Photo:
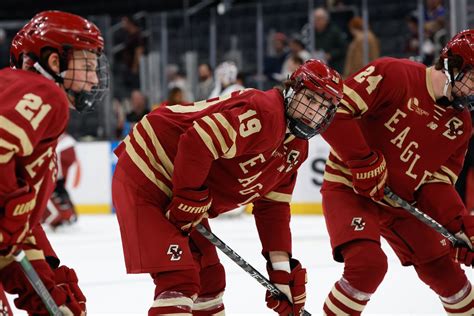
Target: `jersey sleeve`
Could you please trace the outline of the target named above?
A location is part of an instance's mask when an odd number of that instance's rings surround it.
[[[262,246],[262,253],[266,256],[271,251],[285,251],[291,255],[292,251],[290,223],[291,212],[290,211],[290,204],[297,176],[297,172],[292,173],[294,174],[289,175],[287,180],[260,199],[254,202],[253,213]]]
[[[455,189],[455,184],[463,166],[465,154],[466,153],[469,139],[468,138],[449,159],[436,171],[426,180],[417,193],[417,203],[421,210],[437,220],[443,225],[448,224],[457,217],[467,214],[467,210],[461,198]]]
[[[343,90],[344,96],[339,105],[334,119],[327,130],[321,136],[330,144],[333,149],[343,161],[356,160],[362,159],[370,155],[371,149],[365,140],[357,120],[366,115],[376,115],[377,110],[385,105],[386,99],[395,102],[402,97],[393,86],[391,72],[396,70],[393,64],[388,61],[391,59],[381,59],[370,64],[360,71],[350,77],[345,81]]]
[[[27,91],[13,94],[10,100],[4,102],[12,105],[0,108],[0,174],[2,174],[2,181],[0,181],[0,206],[3,205],[8,194],[18,188],[17,178],[21,177],[30,184],[36,184],[42,177],[40,169],[45,169],[48,173],[51,169],[48,162],[52,159],[57,138],[65,128],[69,113],[67,104],[64,96],[57,97],[57,92],[64,93],[55,86],[51,92],[51,85],[35,85]]]
[[[174,163],[173,186],[173,191],[198,189],[203,185],[214,160],[221,159],[230,159],[245,154],[260,153],[269,149],[275,136],[275,126],[282,123],[273,122],[273,117],[265,115],[255,106],[251,100],[246,100],[241,104],[226,110],[210,114],[195,120],[193,124],[180,138],[177,152]]]

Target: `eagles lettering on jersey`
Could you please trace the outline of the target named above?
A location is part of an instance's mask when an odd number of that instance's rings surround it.
[[[431,69],[414,62],[389,58],[382,58],[370,64],[345,82],[343,99],[336,115],[335,123],[355,118],[362,131],[366,144],[360,145],[359,151],[363,152],[363,146],[381,150],[387,161],[389,187],[395,184],[400,195],[409,200],[413,200],[413,194],[422,184],[432,182],[442,182],[454,184],[461,169],[471,131],[471,121],[468,111],[458,112],[451,108],[442,107],[436,104],[430,80]],[[328,186],[339,185],[352,186],[351,174],[344,162],[346,154],[342,148],[332,148],[324,177]],[[340,135],[349,139],[352,135]]]
[[[37,74],[20,70],[6,69],[0,71],[0,126],[0,171],[2,175],[2,180],[0,184],[0,206],[4,205],[6,196],[18,188],[18,179],[20,178],[36,191],[36,200],[33,218],[40,215],[35,214],[44,210],[47,199],[52,191],[56,174],[54,149],[58,138],[65,128],[69,117],[69,106],[65,93],[53,82]]]
[[[213,203],[210,212],[211,216],[236,208],[237,206],[262,201],[254,204],[254,213],[257,218],[260,211],[263,215],[264,221],[270,220],[266,213],[271,207],[273,214],[273,220],[285,222],[289,221],[289,205],[296,178],[296,171],[307,156],[308,142],[286,134],[286,121],[283,108],[283,98],[280,92],[275,89],[264,92],[252,89],[234,92],[230,95],[186,105],[178,105],[159,108],[144,117],[116,150],[117,156],[125,161],[127,167],[126,171],[140,183],[150,183],[156,191],[170,198],[180,190],[195,189],[204,186],[208,187],[213,196]],[[285,249],[289,247],[289,231],[283,238],[287,239]]]

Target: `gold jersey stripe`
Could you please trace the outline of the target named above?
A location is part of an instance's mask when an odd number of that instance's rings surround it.
[[[214,116],[219,123],[227,132],[228,136],[232,142],[232,144],[228,152],[224,153],[223,158],[225,158],[230,159],[235,157],[237,150],[236,145],[237,133],[233,127],[224,116],[220,113],[215,113]]]
[[[219,157],[218,153],[215,147],[211,137],[196,121],[192,123],[196,131],[200,137],[215,159],[218,159]]]
[[[153,129],[146,115],[140,122],[146,132],[148,136],[151,140],[154,147],[157,152],[158,156],[162,163],[165,169],[170,176],[172,176],[174,171],[174,166],[171,160],[166,153],[158,138]]]
[[[5,117],[1,115],[0,116],[0,129],[2,129],[13,136],[19,140],[22,148],[23,154],[22,156],[27,156],[31,154],[33,150],[33,146],[26,132],[19,126]]]
[[[452,170],[447,167],[443,165],[441,167],[441,171],[442,171],[447,174],[450,179],[452,184],[455,184],[458,178],[458,177]]]
[[[342,303],[346,306],[353,310],[361,312],[365,309],[365,305],[360,304],[352,300],[348,297],[343,294],[334,286],[331,291],[333,295],[338,301]]]
[[[453,309],[461,309],[464,307],[465,307],[474,300],[474,291],[472,287],[471,288],[469,294],[463,299],[461,301],[454,304],[450,304],[445,302],[441,299],[442,303],[446,308]],[[471,313],[469,314],[460,314],[456,313],[450,314],[448,312],[448,315],[472,315]]]
[[[326,162],[327,165],[333,169],[336,170],[340,171],[345,174],[352,176],[352,174],[349,169],[344,167],[340,165],[335,163],[329,159]]]
[[[346,178],[342,176],[337,175],[330,173],[327,171],[325,171],[323,179],[332,182],[341,183],[347,186],[352,188],[353,186],[351,181]]]
[[[341,99],[340,104],[338,107],[337,112],[342,113],[340,112],[344,109],[350,114],[355,115],[356,113],[355,109],[345,100],[343,99]],[[341,105],[342,103],[342,107]]]
[[[162,165],[155,159],[155,157],[138,130],[137,126],[135,126],[132,132],[133,136],[138,144],[142,149],[147,157],[149,162],[150,162],[154,169],[164,176],[167,180],[171,181],[171,175],[169,175]]]
[[[338,109],[337,107],[336,113],[343,114],[345,114],[352,115],[352,111],[351,113],[346,107],[338,106]]]
[[[440,172],[437,172],[433,173],[432,177],[428,178],[425,182],[426,183],[440,183],[452,184],[451,179],[446,175],[440,173]]]
[[[214,120],[208,116],[204,117],[202,117],[202,120],[209,126],[216,137],[218,141],[221,148],[221,152],[224,154],[228,152],[229,148],[226,143],[224,137],[218,127]]]
[[[264,198],[274,201],[279,202],[283,202],[290,203],[292,199],[292,195],[290,194],[281,193],[273,191],[271,191],[264,196]]]
[[[290,134],[292,135],[289,135],[284,141],[285,146],[287,144],[294,140],[296,137],[297,136]]]
[[[9,161],[10,161],[14,154],[19,152],[19,147],[14,144],[11,143],[6,141],[6,140],[0,138],[0,148],[3,148],[7,150],[8,151],[4,154],[0,155],[0,163],[6,163]]]
[[[130,136],[127,136],[124,140],[126,151],[128,155],[129,155],[131,159],[144,175],[153,183],[163,192],[170,198],[172,196],[172,192],[168,186],[156,177],[154,173],[148,166],[142,158],[138,155],[130,141]]]
[[[325,304],[329,309],[332,312],[336,315],[341,316],[351,316],[340,309],[335,305],[333,303],[328,296],[325,301]]]
[[[436,100],[434,92],[433,85],[431,77],[432,67],[428,67],[426,70],[426,86],[427,90],[433,101],[437,101]]]
[[[342,160],[338,154],[337,154],[333,148],[331,148],[330,151],[331,154],[335,156],[338,160],[342,161]]]
[[[206,310],[221,305],[223,302],[223,296],[224,292],[221,292],[216,296],[212,299],[203,301],[200,301],[199,298],[195,301],[193,306],[193,310]]]
[[[193,301],[191,298],[182,296],[182,297],[167,298],[157,299],[153,302],[152,307],[159,307],[178,306],[185,306],[192,307],[193,305]]]
[[[360,113],[358,116],[362,115],[368,110],[368,106],[365,102],[360,96],[357,92],[345,85],[343,87],[343,91],[345,95],[355,103],[360,111]]]

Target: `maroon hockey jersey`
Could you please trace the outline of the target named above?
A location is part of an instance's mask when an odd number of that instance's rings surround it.
[[[253,203],[257,226],[265,251],[280,250],[291,252],[289,224],[290,212],[289,204],[295,183],[298,166],[307,158],[308,142],[288,135],[282,94],[275,89],[264,92],[252,89],[234,92],[230,95],[186,105],[178,105],[158,108],[143,118],[115,151],[130,176],[134,178],[137,182],[152,188],[157,195],[165,195],[167,201],[181,190],[195,190],[203,186],[208,187],[213,197],[213,204],[209,214],[213,217],[242,205]]]
[[[36,203],[30,219],[31,227],[39,220],[54,187],[56,172],[55,149],[58,138],[65,129],[69,116],[69,104],[65,92],[52,81],[36,73],[6,68],[0,71],[0,173],[1,177],[0,186],[0,207],[3,207],[9,194],[19,188],[18,179],[22,179],[36,190]]]
[[[434,69],[412,61],[390,58],[382,58],[370,64],[347,80],[344,87],[344,96],[333,123],[323,137],[328,140],[332,148],[327,164],[324,179],[323,190],[343,186],[352,187],[352,178],[345,161],[367,157],[371,149],[378,149],[382,151],[387,161],[388,177],[388,184],[398,195],[412,202],[415,198],[415,193],[422,185],[432,182],[440,182],[454,184],[461,169],[472,129],[470,116],[467,110],[460,112],[450,107],[436,105],[429,73]],[[361,128],[346,128],[354,124]]]

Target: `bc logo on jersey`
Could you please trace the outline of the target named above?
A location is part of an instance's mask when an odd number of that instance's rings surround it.
[[[363,217],[354,217],[352,220],[351,226],[355,227],[354,228],[354,231],[360,231],[364,230],[366,222],[361,218]]]
[[[168,249],[167,254],[172,256],[171,257],[170,260],[173,261],[179,261],[181,258],[182,252],[183,252],[179,245],[173,244],[171,244]]]

